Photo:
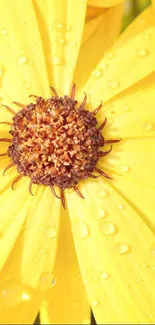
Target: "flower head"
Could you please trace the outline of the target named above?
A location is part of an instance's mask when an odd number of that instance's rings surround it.
[[[105,29],[104,45],[101,44],[101,29],[115,11],[115,20],[119,19],[121,12],[121,4],[102,12],[85,24],[86,1],[62,1],[40,0],[22,2],[18,0],[11,8],[9,0],[0,4],[0,21],[1,41],[0,45],[1,81],[1,101],[0,122],[1,155],[0,160],[0,232],[1,236],[0,245],[1,252],[0,259],[0,323],[32,323],[42,303],[41,316],[42,323],[90,323],[90,305],[93,310],[97,323],[154,323],[154,299],[152,291],[154,280],[154,258],[155,244],[153,223],[155,174],[154,169],[155,155],[154,146],[154,111],[155,87],[154,79],[155,61],[155,34],[154,13],[152,5],[131,25],[109,49],[120,28],[108,34]],[[35,98],[28,100],[28,96],[35,94]]]

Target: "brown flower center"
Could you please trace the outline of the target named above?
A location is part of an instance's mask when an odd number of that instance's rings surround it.
[[[105,152],[100,151],[100,147],[103,147],[105,143],[112,143],[119,140],[109,140],[105,141],[101,132],[106,123],[106,118],[99,128],[97,128],[97,121],[95,117],[102,105],[101,105],[92,113],[85,109],[86,99],[86,94],[82,104],[78,107],[78,102],[74,99],[75,91],[75,84],[72,90],[71,97],[65,96],[60,98],[54,89],[54,96],[48,99],[44,99],[36,96],[36,103],[31,103],[26,106],[16,103],[23,108],[13,117],[13,123],[11,128],[12,142],[8,149],[8,155],[12,161],[11,167],[15,165],[19,173],[18,180],[23,176],[27,176],[31,179],[29,188],[31,193],[31,188],[32,184],[42,184],[51,187],[53,194],[58,197],[55,192],[54,187],[55,185],[60,188],[62,204],[65,205],[64,194],[64,189],[73,187],[76,192],[82,197],[81,193],[76,186],[80,181],[89,177],[97,177],[91,173],[96,171],[106,177],[111,178],[106,174],[97,168],[96,166],[100,157],[109,153],[111,149]]]

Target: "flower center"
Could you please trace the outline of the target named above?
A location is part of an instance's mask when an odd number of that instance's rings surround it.
[[[119,140],[109,140],[105,141],[101,131],[106,123],[106,118],[99,128],[97,128],[97,121],[95,116],[102,106],[101,104],[94,112],[90,112],[84,108],[85,106],[87,97],[85,96],[82,104],[78,106],[78,102],[74,99],[75,91],[75,84],[72,89],[71,97],[67,96],[59,97],[55,90],[52,88],[54,92],[54,96],[47,99],[35,96],[36,102],[25,106],[16,102],[14,102],[22,108],[13,118],[13,123],[11,128],[12,142],[7,152],[12,161],[11,166],[15,165],[20,175],[18,179],[23,176],[27,176],[31,179],[29,189],[32,195],[31,188],[33,184],[42,184],[50,187],[54,195],[58,197],[54,189],[54,185],[59,186],[63,205],[65,205],[64,196],[64,190],[67,188],[73,188],[82,198],[83,196],[76,186],[80,181],[91,177],[95,178],[96,176],[91,173],[95,171],[110,179],[110,177],[98,168],[96,166],[100,157],[104,156],[110,152],[111,148],[107,152],[103,152],[99,149],[106,143],[112,143]]]

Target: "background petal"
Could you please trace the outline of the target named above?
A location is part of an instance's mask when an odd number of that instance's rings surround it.
[[[85,88],[85,91],[89,96],[90,105],[94,107],[99,104],[95,101],[105,100],[106,101],[112,98],[140,80],[147,76],[155,70],[155,32],[154,15],[151,5],[145,12],[141,14],[121,36],[114,46],[105,54],[103,60],[101,60],[96,69],[91,76]]]
[[[88,4],[93,6],[104,7],[109,7],[114,6],[123,1],[124,0],[88,0]]]
[[[41,324],[90,324],[90,308],[88,303],[84,286],[82,282],[81,277],[74,246],[71,232],[70,225],[67,213],[63,213],[61,220],[60,232],[60,236],[57,256],[55,265],[55,269],[53,271],[54,277],[53,286],[46,295],[46,301],[43,301],[42,307],[40,312]]]
[[[33,0],[33,2],[40,29],[46,61],[48,68],[48,72],[51,85],[55,87],[59,91],[63,93],[68,94],[72,83],[73,75],[77,59],[82,36],[84,26],[86,10],[86,1],[71,0],[67,1],[61,0],[56,1],[54,0],[46,0],[42,2],[39,0]]]
[[[80,51],[76,69],[75,72],[74,80],[79,89],[81,89],[88,79],[91,72],[96,66],[103,56],[104,52],[112,45],[114,41],[118,36],[120,31],[122,14],[122,4],[110,9],[105,11],[98,17],[95,20],[87,22],[85,28],[84,32],[82,45]],[[93,51],[93,55],[89,54]],[[115,28],[112,27],[115,25]],[[95,25],[96,22],[96,27]],[[92,34],[91,32],[92,29]]]

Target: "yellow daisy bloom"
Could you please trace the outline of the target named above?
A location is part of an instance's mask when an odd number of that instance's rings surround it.
[[[154,168],[155,159],[154,142],[154,114],[155,85],[154,81],[155,59],[155,26],[154,13],[152,5],[140,16],[133,23],[111,47],[120,27],[117,23],[115,28],[110,29],[110,10],[105,11],[95,27],[84,25],[87,6],[85,1],[44,0],[24,1],[18,0],[10,6],[10,0],[0,3],[0,97],[1,101],[0,120],[0,140],[1,144],[0,173],[0,250],[0,324],[32,324],[42,301],[41,322],[51,324],[88,324],[90,320],[90,305],[93,310],[97,323],[151,323],[155,322],[153,286],[154,282],[154,257],[155,247],[153,214],[155,177]],[[120,20],[121,4],[111,9],[119,13],[113,19]],[[102,36],[104,46],[98,46]],[[34,98],[27,98],[33,94]]]

